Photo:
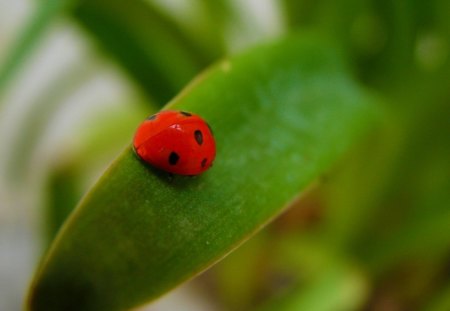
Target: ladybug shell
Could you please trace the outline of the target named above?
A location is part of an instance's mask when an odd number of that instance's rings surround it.
[[[197,115],[185,112],[167,110],[156,114],[146,119],[138,128],[134,138],[134,149],[136,153],[143,161],[168,172],[181,175],[197,175],[205,171],[211,166],[216,154],[214,138],[209,126],[202,118]]]

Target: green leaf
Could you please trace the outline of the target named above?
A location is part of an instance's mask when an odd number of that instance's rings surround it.
[[[126,1],[116,0],[94,0],[92,1],[80,1],[78,6],[73,11],[73,15],[97,40],[101,47],[115,59],[137,83],[145,93],[162,106],[170,99],[197,73],[218,56],[211,55],[195,42],[188,37],[186,33],[167,16],[160,12],[147,1],[139,0]]]
[[[166,174],[143,165],[129,148],[120,156],[80,204],[63,227],[42,264],[31,287],[29,305],[32,310],[117,310],[132,307],[158,297],[178,284],[202,271],[242,243],[282,211],[304,188],[328,169],[364,132],[373,116],[371,98],[350,79],[335,48],[312,34],[302,35],[252,49],[230,61],[225,61],[210,69],[191,84],[166,108],[192,111],[203,116],[213,128],[217,144],[217,156],[214,166],[205,174],[193,178],[178,176],[170,180]]]
[[[53,155],[53,164],[50,168],[47,179],[46,230],[47,229],[46,242],[51,242],[66,219],[91,183],[85,181],[95,181],[92,176],[99,176],[118,152],[126,146],[133,135],[135,124],[140,121],[143,111],[148,112],[148,109],[129,109],[129,105],[110,108],[106,111],[102,111],[101,116],[94,114],[83,120],[83,125],[74,131],[77,135],[76,142],[68,139],[61,147],[62,152]],[[71,150],[70,154],[65,150]]]
[[[426,307],[422,310],[429,311],[442,311],[449,310],[450,308],[450,284],[448,283],[446,284],[445,284],[444,288],[440,289],[430,300]]]
[[[24,120],[21,124],[21,128],[11,148],[11,156],[9,157],[7,175],[10,181],[18,184],[22,183],[27,173],[31,168],[30,158],[32,157],[33,152],[41,142],[41,139],[55,115],[65,99],[77,90],[99,67],[94,58],[85,55],[83,63],[76,62],[67,66],[61,70],[56,78],[48,83],[40,92],[39,96],[36,96],[32,107],[25,115]]]
[[[38,4],[35,11],[29,20],[7,57],[0,69],[0,95],[5,89],[8,84],[20,68],[26,58],[33,52],[36,45],[49,26],[59,14],[72,4],[72,0],[48,0],[41,4]]]
[[[297,288],[287,295],[275,300],[258,311],[295,311],[299,310],[318,311],[351,310],[359,310],[367,294],[368,288],[368,283],[364,274],[356,268],[351,266],[340,265],[335,263],[330,263],[330,266],[325,269],[318,278],[306,286]]]

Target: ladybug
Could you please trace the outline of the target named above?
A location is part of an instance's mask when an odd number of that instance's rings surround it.
[[[133,145],[135,152],[139,158],[155,167],[171,173],[182,175],[197,175],[205,171],[211,167],[216,154],[215,142],[212,131],[208,124],[199,116],[188,112],[167,110],[168,111],[162,111],[147,118],[138,128],[134,138]]]

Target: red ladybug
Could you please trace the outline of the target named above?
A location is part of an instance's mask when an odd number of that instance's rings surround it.
[[[210,127],[202,118],[197,115],[182,111],[174,111],[166,110],[158,113],[147,118],[138,128],[135,135],[133,144],[135,152],[143,161],[168,172],[183,175],[197,175],[205,171],[211,166],[216,154],[215,141]]]

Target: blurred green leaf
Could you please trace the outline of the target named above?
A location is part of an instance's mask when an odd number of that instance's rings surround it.
[[[73,0],[48,0],[37,3],[32,16],[28,21],[23,31],[12,48],[6,59],[0,68],[0,95],[5,91],[6,87],[19,69],[28,55],[33,52],[36,45],[39,41],[46,30],[54,19],[59,13],[67,8],[72,4]]]
[[[431,75],[404,77],[402,88],[397,88],[388,95],[391,99],[385,108],[383,129],[368,139],[340,165],[338,171],[333,171],[327,185],[327,212],[325,216],[324,228],[331,247],[339,247],[354,255],[367,264],[372,274],[388,273],[400,264],[414,259],[419,260],[438,257],[448,252],[450,237],[448,233],[449,221],[448,207],[450,198],[448,193],[450,172],[448,161],[450,154],[448,116],[450,111],[448,85],[448,69]]]
[[[302,0],[281,0],[280,2],[281,8],[284,14],[284,19],[286,23],[289,28],[294,29],[307,26],[315,22],[320,9],[326,1]]]
[[[442,289],[431,299],[429,303],[423,310],[428,311],[446,311],[450,309],[450,284],[446,284],[446,286]]]
[[[335,263],[331,263],[328,267],[322,271],[319,277],[309,283],[304,287],[300,286],[295,290],[288,294],[280,297],[269,304],[258,310],[263,311],[296,311],[300,310],[319,311],[359,310],[367,294],[368,285],[364,275],[358,270],[351,267],[341,266]]]
[[[52,241],[59,229],[81,197],[82,190],[80,189],[79,172],[73,167],[58,167],[49,173],[47,184],[48,190],[45,215],[46,214],[45,232],[46,236],[45,235],[47,246]]]
[[[199,6],[203,12],[203,17],[198,24],[198,36],[204,40],[204,45],[208,45],[212,48],[217,50],[216,55],[226,54],[227,48],[227,39],[230,23],[235,23],[236,13],[230,0],[219,0],[215,1],[205,0],[199,0]],[[210,26],[214,25],[214,27]]]
[[[369,287],[368,277],[357,263],[346,253],[341,253],[339,248],[333,248],[326,244],[322,236],[310,232],[293,235],[289,234],[282,237],[273,248],[272,254],[275,259],[276,270],[283,271],[293,279],[291,286],[280,291],[267,303],[259,310],[263,311],[278,310],[283,311],[294,310],[329,311],[342,310],[358,310],[367,298]]]
[[[398,154],[395,159],[395,165],[391,170],[391,178],[385,185],[384,196],[389,198],[382,207],[383,214],[376,215],[383,217],[390,216],[388,229],[384,228],[384,235],[374,226],[368,226],[370,232],[368,238],[373,241],[369,255],[371,264],[378,270],[383,271],[388,267],[409,258],[431,258],[445,255],[450,249],[450,212],[448,208],[450,204],[450,168],[448,160],[450,156],[450,146],[448,139],[450,132],[448,117],[450,110],[449,100],[450,94],[445,84],[448,79],[448,72],[445,76],[435,75],[443,79],[430,79],[426,77],[413,81],[412,85],[421,84],[414,91],[403,97],[402,107],[398,113],[404,112],[401,116],[406,119],[403,136]],[[425,101],[430,104],[424,106]]]
[[[270,237],[266,229],[260,232],[209,270],[206,278],[210,277],[213,281],[212,287],[217,298],[224,310],[251,310],[255,300],[260,298],[261,287],[265,285],[265,275],[270,273],[269,262],[267,254],[273,251]]]
[[[30,159],[33,155],[33,152],[42,141],[42,137],[48,128],[47,126],[55,116],[61,105],[67,97],[73,94],[98,68],[98,64],[93,57],[85,56],[83,64],[78,62],[71,64],[59,72],[58,76],[47,85],[40,93],[37,97],[32,107],[27,111],[20,130],[14,143],[9,160],[7,173],[11,181],[19,183],[23,182],[24,176],[30,169]]]
[[[372,99],[350,79],[334,47],[327,44],[313,34],[304,34],[275,43],[252,49],[230,61],[222,62],[202,75],[183,91],[167,108],[191,111],[201,114],[214,129],[218,151],[214,167],[203,175],[194,178],[177,176],[172,180],[164,173],[152,169],[140,162],[130,149],[126,150],[105,174],[72,214],[55,241],[37,274],[30,291],[29,305],[32,310],[117,310],[131,307],[155,298],[187,279],[202,271],[236,247],[283,210],[307,185],[317,178],[361,136],[372,121]]]
[[[77,130],[77,137],[66,141],[61,147],[61,152],[56,154],[48,176],[47,185],[48,190],[46,211],[47,237],[47,243],[51,242],[61,226],[89,186],[102,172],[118,152],[126,146],[132,137],[136,123],[140,121],[142,114],[146,112],[142,109],[132,110],[129,104],[125,107],[112,107],[101,113],[101,118],[96,115],[84,120],[82,128]],[[157,111],[154,106],[153,111]],[[71,150],[70,154],[66,150]]]
[[[217,0],[213,1],[207,0],[189,0],[175,4],[166,1],[154,0],[145,0],[161,12],[165,13],[169,19],[182,29],[187,38],[194,43],[201,50],[203,54],[209,55],[214,58],[223,57],[227,50],[229,25],[234,22],[236,9],[229,0]]]
[[[167,16],[159,11],[147,1],[139,0],[124,1],[118,0],[94,0],[92,1],[80,1],[78,6],[73,11],[73,15],[94,37],[105,50],[118,61],[129,74],[138,84],[142,90],[160,105],[164,104],[172,97],[197,73],[217,57],[217,55],[212,55],[203,49]]]

